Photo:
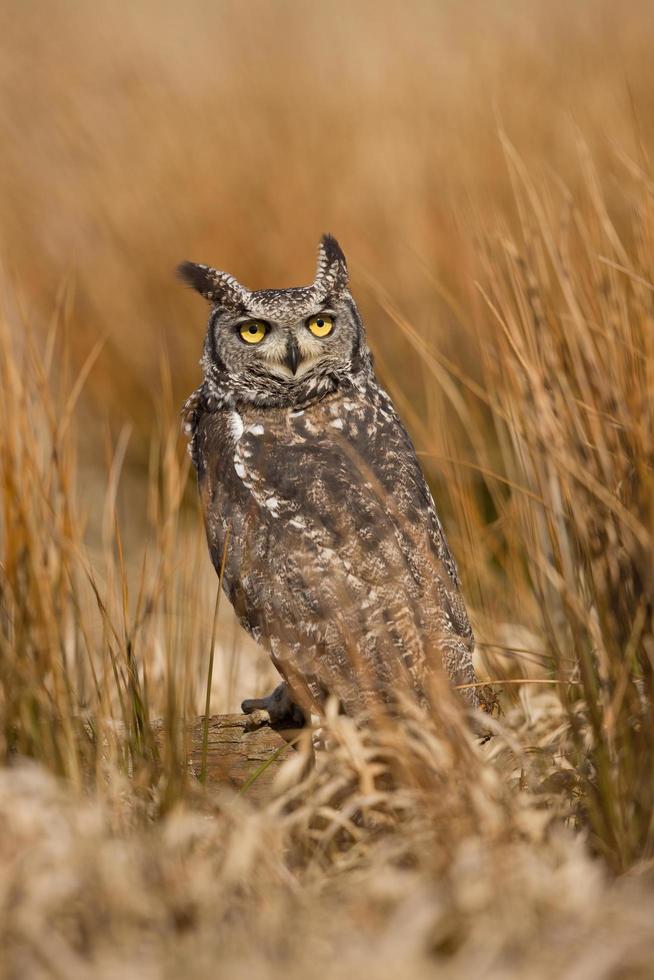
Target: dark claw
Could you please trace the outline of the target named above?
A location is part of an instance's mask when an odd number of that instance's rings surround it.
[[[246,699],[241,704],[241,711],[246,714],[250,714],[256,710],[261,709],[267,709],[267,698],[260,698],[258,699]]]

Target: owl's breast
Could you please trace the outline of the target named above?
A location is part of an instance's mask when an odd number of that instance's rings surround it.
[[[272,525],[278,535],[310,532],[314,541],[318,538],[336,546],[355,533],[362,546],[381,547],[379,531],[392,518],[417,526],[424,523],[431,499],[407,434],[385,403],[354,395],[350,397],[337,394],[303,409],[261,408],[252,405],[210,414],[199,425],[196,440],[199,458],[198,475],[205,514],[210,520],[262,539],[261,548]]]

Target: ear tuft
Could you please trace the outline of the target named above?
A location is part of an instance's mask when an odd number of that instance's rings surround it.
[[[335,238],[330,234],[324,234],[320,241],[318,252],[318,261],[314,287],[325,295],[336,295],[346,289],[348,284],[348,276],[347,263],[343,251]]]
[[[213,300],[213,294],[216,287],[215,278],[215,271],[206,265],[185,261],[178,266],[176,271],[178,278],[197,291],[206,299]]]
[[[249,295],[249,291],[228,274],[205,265],[187,261],[180,264],[177,268],[177,277],[200,293],[203,297],[215,305],[238,309],[246,305]]]

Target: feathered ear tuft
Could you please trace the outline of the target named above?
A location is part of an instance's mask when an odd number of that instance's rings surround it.
[[[336,296],[347,288],[348,282],[348,275],[347,264],[344,254],[337,241],[331,234],[324,234],[321,239],[318,251],[318,260],[314,288],[324,296]]]
[[[214,281],[212,274],[216,272],[208,266],[186,261],[177,266],[176,272],[178,278],[193,288],[206,298],[209,299],[213,298]]]
[[[246,306],[249,291],[228,274],[205,265],[187,261],[180,264],[177,268],[177,277],[200,293],[207,300],[217,306],[223,306],[236,309]]]

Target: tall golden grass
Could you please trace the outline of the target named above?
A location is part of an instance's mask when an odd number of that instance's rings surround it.
[[[0,199],[4,276],[0,330],[0,927],[6,976],[350,976],[361,969],[374,976],[649,976],[652,958],[654,783],[652,512],[654,271],[650,121],[653,95],[650,5],[529,3],[312,6],[287,3],[108,6],[55,4],[1,8],[2,61]],[[328,746],[308,773],[299,753],[281,769],[267,805],[197,786],[185,767],[184,721],[203,711],[216,595],[176,413],[196,379],[205,310],[176,287],[170,271],[181,257],[214,262],[256,287],[309,279],[315,242],[329,228],[345,245],[379,368],[421,452],[462,570],[478,637],[480,674],[495,681],[505,711],[492,742],[478,747],[446,698],[433,720],[409,713],[402,726],[364,733],[347,717],[328,718]],[[269,666],[241,637],[224,607],[220,611],[212,708],[224,711],[272,680]],[[154,740],[153,720],[163,719],[167,738]]]

